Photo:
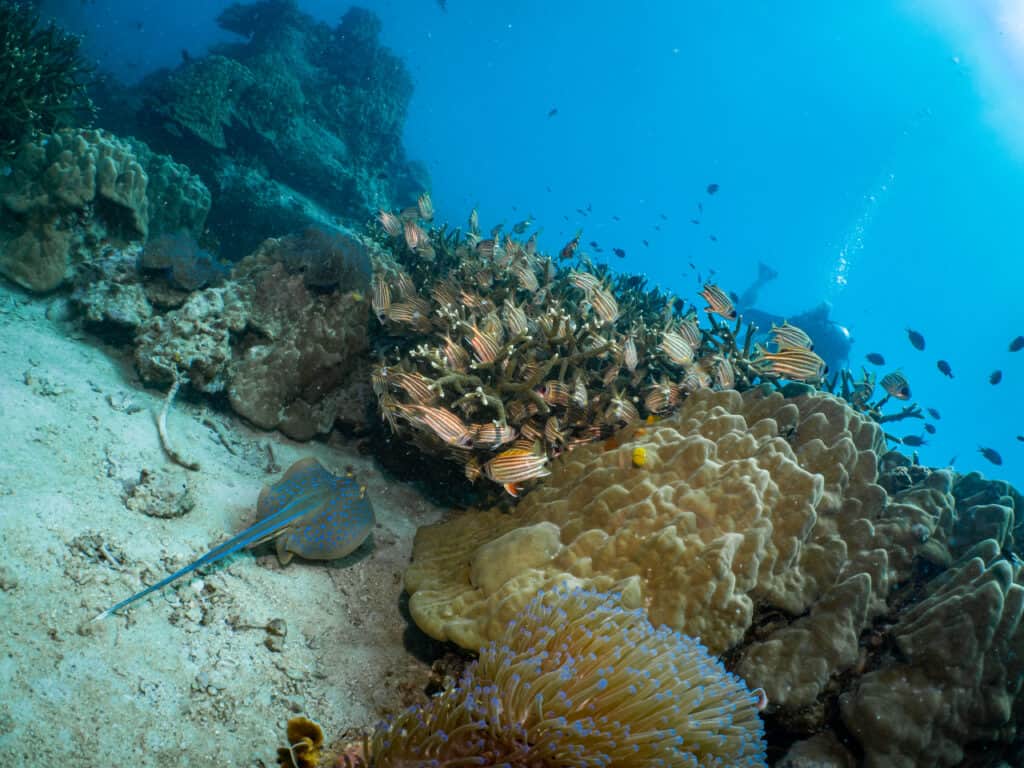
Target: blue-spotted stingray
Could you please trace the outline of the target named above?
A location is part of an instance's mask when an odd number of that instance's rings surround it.
[[[281,564],[287,564],[294,554],[307,559],[326,560],[341,558],[357,549],[366,539],[374,527],[375,517],[364,487],[360,486],[351,475],[337,476],[328,471],[314,458],[310,457],[297,462],[290,467],[279,482],[263,488],[257,503],[259,521],[183,568],[102,612],[93,620],[100,620],[203,566],[212,564],[244,548],[250,548],[276,538],[276,551]]]

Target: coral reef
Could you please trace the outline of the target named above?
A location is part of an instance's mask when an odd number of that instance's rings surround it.
[[[150,212],[157,209],[162,227],[201,227],[209,204],[209,194],[187,169],[151,152],[138,142],[126,142],[102,130],[66,129],[23,143],[11,163],[11,172],[0,178],[0,273],[32,291],[49,291],[63,283],[73,265],[94,262],[107,245],[120,246],[145,240],[150,231]],[[162,181],[150,188],[150,169]]]
[[[467,669],[460,680],[421,707],[413,707],[377,728],[369,743],[367,763],[376,768],[421,764],[440,766],[475,764],[521,766],[552,765],[718,765],[749,766],[766,765],[762,727],[757,710],[758,698],[692,639],[664,629],[654,629],[641,611],[625,609],[618,598],[583,590],[558,588],[534,597]]]
[[[484,239],[474,210],[466,235],[443,228],[426,229],[434,211],[428,194],[417,203],[399,214],[381,212],[376,237],[385,253],[375,264],[372,305],[382,327],[374,385],[381,411],[396,432],[410,437],[423,451],[458,461],[471,481],[485,476],[518,494],[521,482],[546,475],[546,461],[579,446],[609,438],[615,430],[644,415],[659,416],[674,410],[692,391],[750,386],[774,375],[754,367],[749,332],[742,346],[737,343],[740,321],[731,326],[711,317],[702,328],[697,310],[674,297],[647,290],[644,281],[580,259],[567,269],[536,250],[536,234],[523,242],[497,228]]]
[[[30,3],[13,0],[0,0],[0,68],[0,157],[12,154],[18,145],[38,132],[51,132],[59,128],[80,125],[92,116],[93,106],[86,91],[93,73],[79,54],[79,39],[63,31],[52,22],[43,26]]]
[[[474,512],[417,532],[413,562],[406,574],[412,618],[430,635],[476,649],[502,636],[503,628],[537,592],[561,583],[621,592],[625,606],[642,609],[652,621],[698,637],[751,685],[766,690],[768,726],[797,766],[800,754],[829,754],[828,765],[957,765],[967,744],[1005,744],[1014,741],[1024,652],[1021,562],[1012,552],[1019,495],[1005,484],[920,467],[897,453],[885,453],[881,427],[832,396],[818,392],[789,397],[761,386],[744,392],[700,390],[687,397],[677,413],[651,424],[635,424],[617,433],[614,445],[586,445],[553,461],[549,478],[518,503],[512,515],[497,509]],[[632,460],[638,446],[646,453],[642,467]]]
[[[423,170],[407,161],[400,138],[413,85],[403,62],[379,43],[380,21],[371,11],[350,8],[334,27],[301,12],[295,0],[264,0],[253,3],[231,5],[217,18],[220,26],[245,40],[216,46],[209,55],[187,59],[173,70],[154,73],[133,88],[105,94],[112,109],[101,111],[100,119],[119,130],[126,130],[195,169],[214,192],[216,202],[209,223],[225,258],[238,259],[252,251],[262,240],[317,224],[335,224],[338,218],[362,224],[375,209],[413,194],[427,182]]]

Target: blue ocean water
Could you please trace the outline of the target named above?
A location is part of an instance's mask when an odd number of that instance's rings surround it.
[[[383,20],[382,39],[406,62],[416,82],[404,139],[410,156],[429,167],[438,219],[462,223],[471,207],[479,207],[483,227],[529,217],[544,227],[541,247],[554,252],[581,227],[591,254],[695,301],[699,274],[740,293],[764,261],[779,273],[759,294],[758,308],[788,316],[828,300],[832,317],[852,333],[851,364],[857,372],[867,352],[883,353],[890,369],[903,368],[917,402],[942,412],[932,436],[915,419],[888,426],[894,435],[925,435],[921,463],[982,472],[1024,485],[1024,353],[1009,354],[1008,342],[1023,331],[1020,202],[1024,197],[1024,122],[1015,107],[1024,88],[1019,12],[1009,2],[912,2],[845,4],[795,0],[786,4],[668,2],[459,2],[364,0]],[[228,2],[78,0],[41,4],[64,25],[85,34],[85,50],[105,70],[129,81],[231,37],[213,22]],[[302,9],[334,24],[349,4],[303,0]],[[923,332],[928,346],[919,352],[907,341],[906,327]],[[980,445],[996,449],[1005,463],[995,468],[977,452]],[[956,378],[947,380],[935,367],[938,359],[949,360]],[[997,387],[987,382],[995,368],[1005,375]]]

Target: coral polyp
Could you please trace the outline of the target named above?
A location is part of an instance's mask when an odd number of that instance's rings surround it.
[[[443,767],[470,765],[546,766],[757,766],[766,764],[762,725],[757,710],[758,697],[693,639],[650,624],[643,610],[626,610],[618,597],[576,588],[563,587],[538,594],[507,627],[501,638],[485,646],[457,683],[420,707],[412,707],[378,728],[369,743],[368,763],[375,768],[420,765]]]

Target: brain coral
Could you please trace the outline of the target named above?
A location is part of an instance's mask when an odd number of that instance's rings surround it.
[[[695,641],[663,628],[655,631],[641,610],[624,610],[617,598],[588,591],[559,588],[536,596],[495,641],[487,644],[459,681],[421,707],[413,707],[376,729],[369,747],[369,763],[376,768],[411,766],[503,765],[508,766],[765,766],[763,727],[757,712],[758,696],[750,694],[741,680],[730,674]]]
[[[878,514],[886,495],[874,482],[877,472],[875,450],[883,444],[880,429],[828,395],[814,394],[790,399],[753,389],[747,393],[702,391],[690,396],[677,414],[649,426],[624,430],[614,448],[590,444],[558,459],[548,482],[524,498],[512,516],[492,509],[419,530],[406,580],[413,619],[430,635],[476,649],[495,636],[536,591],[564,581],[601,590],[620,591],[629,607],[644,607],[655,625],[663,624],[701,638],[714,653],[736,645],[752,624],[755,602],[794,614],[804,612],[843,576],[844,581],[866,573],[859,583],[866,607],[882,579],[877,558],[848,558],[846,518],[859,522]],[[634,468],[631,453],[638,444],[646,449],[644,467]],[[851,523],[862,538],[869,535]]]

